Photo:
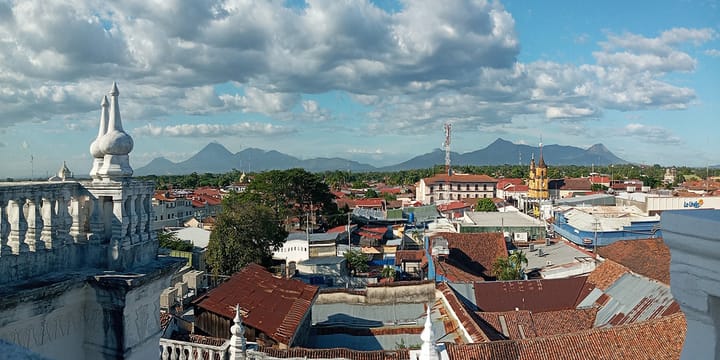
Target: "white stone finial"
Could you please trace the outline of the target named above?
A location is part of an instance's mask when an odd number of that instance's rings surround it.
[[[423,330],[420,337],[422,341],[422,343],[419,356],[419,360],[436,360],[440,359],[440,355],[434,342],[434,333],[432,329],[431,316],[431,307],[429,304],[427,308],[426,318]]]
[[[103,159],[105,154],[101,151],[100,146],[100,139],[105,135],[107,131],[108,119],[108,108],[109,104],[107,98],[107,96],[103,96],[101,103],[101,112],[99,128],[98,134],[95,140],[91,143],[90,148],[90,152],[93,157],[93,166],[90,171],[90,176],[95,179],[98,179],[97,174],[103,164]]]
[[[131,137],[123,130],[119,107],[118,97],[119,93],[116,82],[113,86],[109,94],[110,98],[109,121],[108,119],[107,132],[99,139],[99,149],[104,155],[102,166],[98,172],[97,177],[104,180],[115,180],[131,176],[133,171],[129,163],[129,152],[133,150],[134,143]]]
[[[244,337],[244,327],[242,324],[241,313],[240,309],[239,304],[236,304],[235,309],[235,316],[233,320],[234,324],[231,328],[230,331],[232,335],[230,341],[230,360],[234,360],[245,359],[246,355],[246,341]]]

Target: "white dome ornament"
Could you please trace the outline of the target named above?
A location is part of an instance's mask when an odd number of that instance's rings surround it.
[[[99,149],[104,155],[102,166],[98,172],[98,176],[104,181],[121,181],[125,178],[129,177],[134,173],[129,163],[129,152],[133,149],[134,143],[131,137],[123,131],[118,102],[118,97],[119,93],[116,83],[113,83],[113,87],[110,93],[110,107],[107,131],[99,140]]]
[[[98,135],[95,140],[91,143],[90,148],[90,152],[93,157],[93,166],[90,171],[90,175],[93,180],[100,180],[100,177],[98,176],[98,172],[101,168],[103,164],[103,159],[105,154],[101,151],[99,146],[100,140],[105,134],[107,132],[108,118],[108,103],[107,96],[103,96],[101,104],[101,114]]]

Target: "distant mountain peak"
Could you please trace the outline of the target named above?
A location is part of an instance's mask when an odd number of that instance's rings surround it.
[[[589,152],[594,153],[610,153],[609,149],[608,149],[602,144],[600,143],[592,145],[592,146],[586,150]]]

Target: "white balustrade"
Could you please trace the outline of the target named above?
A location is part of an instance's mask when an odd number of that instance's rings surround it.
[[[150,232],[149,222],[153,187],[151,183],[141,182],[128,182],[116,185],[94,184],[75,182],[49,183],[39,182],[0,183],[0,273],[5,274],[0,279],[0,285],[49,273],[86,268],[105,267],[110,259],[118,259],[116,263],[109,267],[115,270],[122,270],[155,259],[155,254],[149,244],[155,238]]]
[[[175,340],[160,338],[160,345],[161,349],[160,356],[161,360],[225,360],[229,359],[229,348],[230,344],[228,340],[222,346],[215,346]]]

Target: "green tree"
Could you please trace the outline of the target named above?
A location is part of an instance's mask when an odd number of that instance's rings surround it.
[[[375,190],[371,188],[369,189],[367,189],[364,196],[366,198],[378,198],[379,196],[379,195],[376,190]]]
[[[381,272],[381,277],[387,279],[392,279],[394,280],[396,276],[396,271],[394,267],[390,266],[384,266]]]
[[[187,251],[192,251],[194,246],[190,243],[182,240],[177,237],[177,235],[173,232],[167,232],[162,230],[158,232],[159,247],[168,249],[172,250]]]
[[[245,201],[256,202],[272,208],[280,218],[288,216],[298,216],[307,212],[312,204],[314,209],[320,207],[322,213],[326,215],[334,215],[338,213],[337,206],[333,201],[334,197],[327,184],[323,182],[321,177],[301,169],[292,169],[288,170],[274,170],[261,173],[255,176],[245,192],[241,194]]]
[[[475,211],[484,212],[496,212],[498,211],[496,206],[492,199],[488,198],[480,198],[477,202],[475,207]]]
[[[359,272],[362,273],[367,271],[369,267],[368,262],[368,257],[359,250],[349,250],[344,253],[344,257],[345,257],[350,268],[352,274],[355,275]]]
[[[206,257],[206,261],[213,274],[231,275],[250,263],[268,265],[272,256],[272,252],[283,244],[288,234],[284,229],[275,212],[268,207],[261,204],[243,201],[239,196],[232,196],[223,200],[223,210],[217,217],[215,228],[211,234]]]
[[[516,251],[508,257],[498,257],[493,264],[493,272],[498,280],[519,280],[523,279],[524,271],[524,265],[528,265],[528,261],[526,255],[520,250]]]

